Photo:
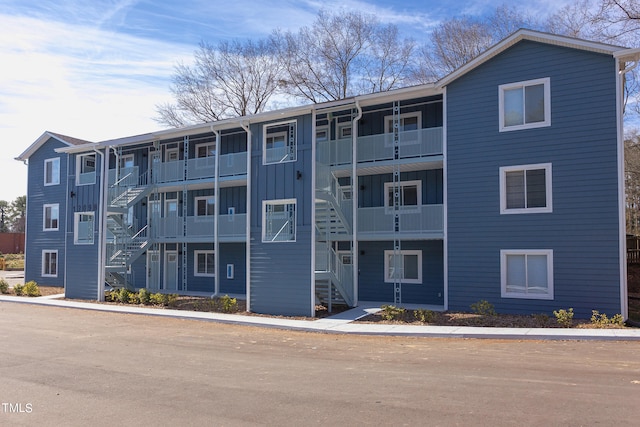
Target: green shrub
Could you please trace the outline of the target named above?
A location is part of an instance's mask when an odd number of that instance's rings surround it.
[[[402,318],[406,310],[402,308],[391,305],[381,305],[381,317],[385,320],[394,320]]]
[[[177,294],[171,294],[155,293],[150,295],[150,302],[155,305],[166,306],[170,306],[174,305],[177,300]]]
[[[236,298],[232,298],[227,295],[225,295],[219,298],[219,300],[222,311],[226,313],[230,313],[239,311],[238,310],[238,305],[237,300]]]
[[[19,284],[15,284],[13,288],[16,295],[19,296],[23,295],[23,293],[24,285]]]
[[[496,316],[496,312],[493,304],[485,300],[481,300],[477,302],[470,305],[470,309],[475,313],[484,316]]]
[[[573,317],[574,315],[573,308],[569,308],[568,310],[563,309],[556,311],[552,311],[557,320],[558,324],[564,327],[571,327],[573,323]]]
[[[141,288],[138,293],[138,300],[140,304],[142,304],[146,305],[150,304],[151,294],[146,288]]]
[[[622,326],[624,322],[623,318],[621,314],[617,314],[610,318],[609,319],[605,313],[600,313],[596,310],[592,310],[591,323],[599,327],[606,327],[610,325],[618,326]]]
[[[0,278],[0,293],[5,294],[9,293],[9,285],[7,281],[3,278]]]
[[[423,323],[430,323],[434,320],[435,316],[435,314],[432,310],[424,309],[416,309],[413,313],[414,317],[419,321]]]
[[[22,290],[24,294],[30,297],[36,297],[41,295],[39,288],[36,282],[34,281],[28,281],[24,286]]]

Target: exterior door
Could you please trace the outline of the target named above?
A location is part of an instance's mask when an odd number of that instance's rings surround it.
[[[150,152],[149,161],[149,171],[151,182],[154,183],[160,182],[161,168],[162,160],[160,151],[154,151]]]
[[[161,289],[160,276],[160,252],[156,250],[152,251],[147,251],[147,283],[146,285],[147,289]]]
[[[178,251],[165,251],[164,286],[164,290],[177,290],[178,280]]]

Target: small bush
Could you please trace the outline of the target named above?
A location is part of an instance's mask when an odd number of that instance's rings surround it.
[[[7,281],[3,278],[0,278],[0,293],[5,294],[9,293],[9,285]]]
[[[171,294],[155,293],[150,295],[150,302],[155,305],[166,306],[170,306],[174,305],[177,300],[177,294]]]
[[[29,281],[23,286],[22,290],[24,294],[30,297],[37,297],[41,295],[39,288],[36,282],[34,281]]]
[[[470,305],[470,309],[471,307],[472,312],[484,316],[496,316],[496,312],[493,304],[485,300],[481,300],[477,302]]]
[[[226,313],[230,313],[239,311],[238,310],[238,305],[237,300],[236,298],[232,298],[227,295],[225,295],[219,298],[219,300],[222,311]]]
[[[141,288],[138,293],[138,300],[140,304],[142,304],[146,305],[150,304],[151,294],[146,288]]]
[[[381,317],[385,320],[394,320],[402,318],[406,310],[402,308],[391,305],[381,305]]]
[[[596,310],[592,310],[591,323],[599,327],[606,327],[610,325],[615,326],[622,326],[624,322],[621,314],[617,314],[610,318],[609,319],[605,313],[600,313]]]
[[[423,323],[432,323],[435,317],[435,313],[431,310],[425,309],[416,309],[413,313],[414,317],[419,321]]]
[[[16,295],[18,296],[22,296],[23,294],[24,285],[19,284],[15,284],[13,288]]]
[[[126,304],[130,303],[133,298],[132,297],[132,292],[125,288],[122,288],[111,291],[110,295],[111,297],[111,301]]]
[[[553,313],[557,320],[558,324],[564,327],[571,327],[573,323],[573,317],[574,315],[573,308],[569,308],[568,310],[563,309],[556,311],[554,309]]]

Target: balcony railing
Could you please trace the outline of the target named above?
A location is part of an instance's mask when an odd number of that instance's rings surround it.
[[[409,206],[401,208],[400,221],[400,232],[414,234],[418,233],[441,232],[444,230],[444,224],[443,205],[433,205]],[[358,208],[358,229],[359,233],[366,233],[381,234],[394,233],[394,218],[393,209],[388,207]]]
[[[188,238],[201,237],[214,239],[214,216],[188,216],[183,223],[183,217],[159,218],[153,220],[152,230],[154,238]],[[246,214],[235,214],[231,215],[219,215],[218,220],[218,238],[243,238],[246,234]],[[184,226],[186,224],[186,235]]]
[[[443,131],[441,127],[399,132],[399,158],[409,158],[429,156],[442,154],[443,150]],[[378,135],[366,136],[358,138],[357,155],[358,162],[368,162],[394,159],[394,146],[392,134],[380,134]]]

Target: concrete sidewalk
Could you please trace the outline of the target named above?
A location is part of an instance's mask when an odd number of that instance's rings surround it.
[[[107,312],[134,314],[209,321],[222,323],[274,328],[288,330],[347,334],[455,338],[510,339],[565,340],[617,340],[640,341],[640,329],[575,329],[553,328],[500,328],[478,327],[433,326],[354,323],[355,320],[378,310],[379,306],[360,306],[331,317],[315,320],[301,320],[254,315],[246,315],[202,312],[81,302],[77,301],[61,300],[62,295],[32,298],[0,295],[0,302],[8,302],[100,311]]]

